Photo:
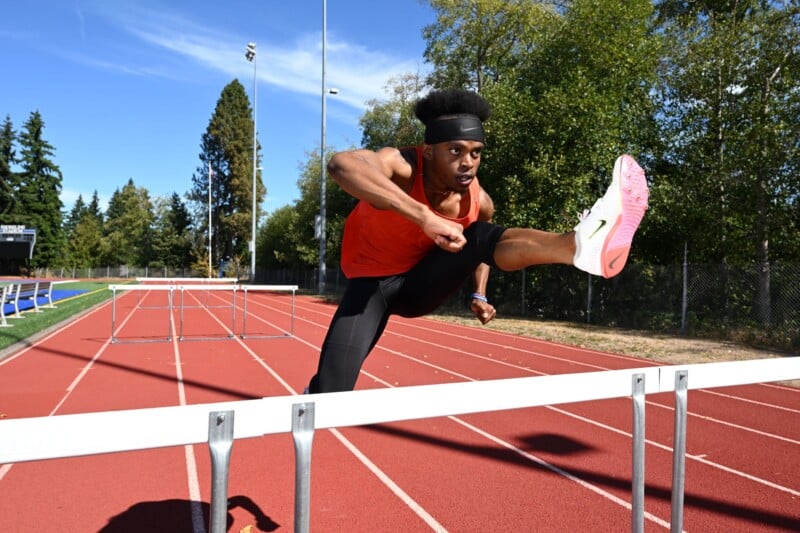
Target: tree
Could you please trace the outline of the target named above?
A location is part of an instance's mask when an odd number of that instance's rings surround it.
[[[168,267],[175,269],[186,268],[191,264],[192,238],[190,232],[191,224],[189,212],[178,194],[174,193],[168,198],[156,198],[155,203],[153,229],[151,266]]]
[[[257,248],[257,255],[258,264],[268,269],[295,268],[309,266],[300,259],[297,243],[301,240],[298,229],[298,213],[294,206],[284,206],[273,211],[259,229]]]
[[[658,3],[660,27],[669,40],[669,54],[665,57],[661,89],[666,129],[672,141],[670,155],[673,164],[681,167],[684,173],[678,192],[683,200],[682,209],[675,209],[687,224],[704,230],[692,232],[690,244],[694,256],[708,260],[735,263],[757,261],[760,265],[759,295],[755,304],[757,316],[767,324],[770,313],[770,246],[776,244],[789,257],[797,258],[798,238],[792,222],[799,190],[797,183],[800,97],[798,43],[800,39],[800,10],[796,2],[762,2],[747,0],[731,3],[688,3],[669,0]]]
[[[16,197],[18,188],[18,179],[12,169],[17,162],[14,147],[16,137],[10,117],[7,115],[0,132],[0,221],[6,222],[12,222],[12,220],[5,218],[16,211],[17,207]]]
[[[100,223],[102,225],[104,217],[102,211],[100,207],[100,203],[97,190],[93,192],[92,198],[87,208],[88,213],[97,219]]]
[[[550,9],[546,4],[524,0],[430,0],[431,7],[437,14],[437,22],[423,28],[423,36],[427,44],[424,54],[426,60],[436,67],[429,77],[429,84],[439,88],[456,87],[471,88],[481,93],[489,80],[496,81],[506,76],[513,76],[516,68],[533,42],[531,32],[540,25],[542,18],[550,18]]]
[[[423,141],[424,128],[414,115],[414,105],[426,85],[419,74],[408,73],[390,79],[385,89],[389,96],[387,100],[380,100],[374,99],[367,102],[367,109],[359,121],[362,131],[362,147],[374,150],[389,146],[413,146]]]
[[[298,236],[296,247],[300,260],[307,266],[317,265],[319,260],[319,248],[318,241],[315,236],[315,218],[320,208],[320,179],[321,175],[320,156],[319,152],[314,152],[309,155],[308,161],[302,170],[298,185],[300,192],[300,198],[294,206],[297,213],[296,229]],[[341,241],[345,219],[356,204],[356,200],[335,183],[326,173],[326,257],[331,264],[338,264],[340,257]],[[326,162],[332,154],[326,150]]]
[[[202,137],[200,159],[201,163],[192,178],[193,186],[187,196],[192,203],[196,227],[199,234],[208,234],[209,187],[209,168],[214,173],[211,180],[212,246],[215,258],[241,256],[247,253],[252,224],[253,134],[253,123],[251,106],[244,88],[238,80],[234,80],[223,89],[205,133]],[[256,206],[260,204],[266,192],[258,170],[257,177]],[[195,239],[198,243],[203,240],[199,236]]]
[[[77,268],[88,268],[100,266],[103,256],[103,239],[102,226],[99,220],[85,209],[78,222],[69,235],[67,246],[67,265]]]
[[[63,225],[63,230],[68,241],[71,237],[73,231],[80,221],[82,217],[88,213],[88,209],[80,193],[73,207],[65,218]]]
[[[126,265],[144,266],[149,264],[152,256],[152,238],[153,208],[147,189],[137,187],[131,177],[123,188],[115,190],[109,202],[104,228],[103,250],[107,265],[113,266]]]
[[[60,197],[62,177],[60,169],[52,160],[54,149],[43,137],[44,122],[38,111],[31,113],[19,136],[21,169],[18,196],[19,209],[17,217],[20,222],[37,230],[37,239],[33,257],[34,266],[44,267],[56,264],[60,258],[64,242],[62,228],[62,205]]]

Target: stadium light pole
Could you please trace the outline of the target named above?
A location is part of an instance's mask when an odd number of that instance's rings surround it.
[[[325,156],[326,134],[326,108],[327,94],[337,95],[339,91],[335,88],[327,89],[326,68],[327,55],[326,50],[327,42],[327,1],[323,0],[322,49],[322,80],[321,91],[322,95],[321,106],[321,134],[320,157],[321,172],[320,195],[320,212],[318,216],[319,240],[319,274],[318,293],[324,294],[326,286],[326,163]]]
[[[253,166],[252,189],[252,216],[251,239],[249,244],[250,256],[250,281],[255,282],[256,258],[256,237],[257,215],[257,129],[256,124],[257,116],[256,112],[257,100],[257,47],[255,42],[251,42],[247,44],[245,56],[248,61],[253,63],[254,72],[253,79]]]
[[[212,260],[212,186],[213,172],[210,160],[208,166],[208,275],[209,279],[212,278],[212,269],[213,265]]]

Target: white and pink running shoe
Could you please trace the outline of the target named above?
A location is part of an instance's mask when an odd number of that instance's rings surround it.
[[[648,189],[644,171],[630,155],[621,155],[615,162],[612,181],[604,196],[598,200],[590,210],[583,213],[578,224],[574,229],[577,247],[573,262],[576,267],[592,274],[609,278],[617,275],[625,266],[633,237],[648,206]]]

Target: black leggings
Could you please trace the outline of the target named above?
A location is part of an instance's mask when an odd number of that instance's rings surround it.
[[[342,300],[332,320],[322,348],[317,373],[312,379],[308,390],[312,393],[344,391],[353,389],[364,361],[383,333],[390,315],[394,314],[405,317],[418,317],[432,312],[457,290],[482,262],[494,266],[493,252],[505,228],[484,222],[475,222],[463,232],[468,242],[460,252],[454,253],[435,248],[406,274],[372,278],[356,278],[349,280]]]

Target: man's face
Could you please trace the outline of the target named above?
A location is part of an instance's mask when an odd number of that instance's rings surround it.
[[[433,164],[433,172],[435,179],[447,187],[460,191],[465,191],[477,174],[484,144],[478,141],[457,140],[428,145],[429,149],[426,154]]]

